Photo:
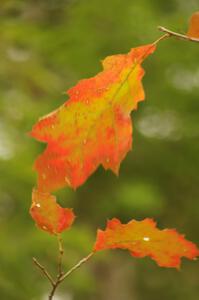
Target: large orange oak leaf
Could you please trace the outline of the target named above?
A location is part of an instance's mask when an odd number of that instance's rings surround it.
[[[96,242],[93,250],[96,251],[107,249],[115,249],[117,248],[129,250],[132,256],[141,258],[147,256],[148,256],[155,260],[159,266],[166,267],[171,267],[180,268],[181,257],[185,257],[189,259],[193,259],[199,256],[199,250],[196,245],[186,239],[174,229],[166,229],[160,230],[156,227],[156,223],[151,219],[145,219],[141,221],[133,220],[126,224],[122,224],[118,219],[115,218],[109,221],[105,230],[98,230]]]
[[[69,229],[72,224],[74,220],[75,216],[72,210],[72,209],[67,208],[63,208],[58,204],[56,202],[56,198],[48,193],[46,192],[40,192],[39,190],[33,189],[32,196],[32,204],[30,209],[30,213],[32,217],[35,221],[37,225],[40,229],[44,230],[52,234],[56,234],[60,233],[64,230]]]
[[[145,58],[155,50],[155,45],[151,44],[131,49],[130,53],[123,55],[121,54],[107,57],[102,63],[103,67],[103,71],[92,78],[82,80],[74,87],[68,90],[69,100],[62,106],[55,111],[39,120],[34,126],[32,130],[31,135],[40,141],[47,143],[46,149],[37,159],[35,163],[35,167],[38,174],[38,188],[42,191],[49,192],[65,186],[77,187],[84,183],[87,179],[97,168],[101,163],[105,169],[110,169],[117,174],[121,162],[127,153],[131,149],[132,141],[132,128],[130,112],[137,108],[138,102],[144,100],[144,92],[142,84],[142,79],[144,72],[141,64]]]
[[[196,12],[192,15],[190,20],[189,27],[187,34],[187,36],[194,38],[198,38],[199,40],[199,11],[197,12]]]

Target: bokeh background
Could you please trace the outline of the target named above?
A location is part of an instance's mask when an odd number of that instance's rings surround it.
[[[28,212],[31,199],[31,191],[36,181],[36,176],[32,168],[33,161],[45,146],[28,137],[27,133],[38,118],[56,108],[68,98],[64,92],[82,78],[90,77],[101,70],[100,60],[108,55],[126,52],[133,47],[154,41],[161,35],[156,26],[161,25],[185,34],[190,15],[199,8],[198,0],[170,0],[164,1],[150,0],[14,0],[0,0],[0,7],[0,300],[46,300],[50,287],[32,263],[32,256],[39,258],[42,263],[48,266],[50,271],[55,273],[57,260],[57,239],[36,228]],[[158,45],[158,51],[143,64],[147,73],[144,79],[146,94],[146,102],[140,103],[138,111],[133,112],[134,132],[134,144],[133,149],[122,164],[119,178],[101,168],[81,187],[76,192],[66,189],[57,193],[60,203],[68,207],[73,207],[78,218],[70,231],[64,233],[65,258],[64,262],[66,270],[91,251],[97,227],[105,228],[107,218],[118,217],[124,222],[128,222],[131,218],[141,219],[149,216],[156,219],[160,228],[166,227],[175,228],[197,243],[199,223],[199,138],[199,44],[170,39]],[[159,268],[151,259],[136,260],[125,251],[116,250],[100,253],[65,281],[56,295],[55,300],[169,300],[197,300],[199,293],[199,281],[198,262],[183,261],[181,271]]]

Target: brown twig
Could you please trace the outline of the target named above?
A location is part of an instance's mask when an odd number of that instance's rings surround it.
[[[89,255],[82,259],[73,267],[63,275],[60,279],[60,281],[62,281],[67,277],[73,272],[77,269],[83,264],[87,262],[94,254],[96,252],[91,252]]]
[[[41,271],[50,282],[53,287],[55,284],[55,283],[51,276],[44,266],[39,263],[37,259],[33,257],[33,261],[34,263]]]
[[[62,261],[64,250],[63,252],[62,240],[60,236],[58,238],[59,248],[59,252],[60,254],[58,268],[58,274],[55,282],[49,273],[44,266],[40,264],[36,258],[33,258],[33,261],[37,268],[39,268],[44,275],[50,282],[52,286],[52,289],[49,296],[49,300],[52,300],[54,295],[57,288],[63,280],[67,277],[82,265],[88,261],[94,254],[96,252],[92,252],[88,255],[82,259],[74,266],[65,273],[63,273],[62,268]]]
[[[58,277],[61,277],[63,274],[62,267],[62,263],[64,252],[62,240],[62,238],[60,234],[58,236],[57,234],[58,243],[59,251],[59,255],[58,270]]]
[[[52,300],[56,290],[60,282],[58,281],[56,281],[54,285],[53,286],[53,287],[49,296],[49,300]]]
[[[158,26],[158,29],[163,32],[165,32],[168,36],[169,37],[173,37],[184,40],[194,42],[199,43],[199,39],[198,38],[190,37],[186,35],[181,34],[176,32],[174,32],[164,27],[160,26]]]
[[[167,33],[163,35],[154,42],[152,43],[156,45],[157,44],[161,41],[165,39],[170,37],[171,36]]]
[[[85,263],[93,256],[94,252],[91,252],[90,254],[81,260],[74,266],[68,271],[64,274],[60,275],[61,273],[58,275],[57,279],[53,285],[53,287],[49,296],[49,300],[52,300],[56,290],[60,283],[67,277],[77,269],[83,264]]]

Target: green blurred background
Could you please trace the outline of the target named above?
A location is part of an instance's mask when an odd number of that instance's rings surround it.
[[[35,256],[53,272],[56,272],[57,254],[57,242],[55,238],[37,229],[28,213],[31,199],[31,191],[37,179],[32,168],[33,161],[45,146],[28,137],[27,133],[38,118],[56,108],[68,98],[63,93],[81,78],[91,77],[101,70],[100,60],[108,55],[126,52],[132,47],[152,42],[162,34],[157,31],[157,26],[161,25],[183,33],[187,30],[188,19],[193,12],[199,9],[198,0],[72,0],[0,0],[0,7],[0,300],[46,300],[50,288],[48,283],[33,266],[31,258]],[[64,234],[65,257],[64,262],[67,269],[90,252],[95,238],[96,228],[104,228],[107,218],[118,217],[125,223],[132,218],[141,219],[149,216],[157,220],[159,227],[175,227],[192,241],[199,242],[197,231],[199,224],[199,175],[198,171],[199,163],[199,44],[170,39],[159,44],[157,52],[144,63],[147,74],[144,80],[147,100],[139,105],[139,110],[133,113],[134,127],[134,145],[121,167],[119,178],[101,168],[81,187],[76,192],[66,189],[57,193],[62,204],[68,207],[74,207],[77,219],[72,229]],[[150,259],[136,260],[125,251],[102,252],[68,278],[60,288],[54,300],[173,300],[198,300],[199,290],[199,280],[198,263],[184,260],[180,271],[160,268]]]

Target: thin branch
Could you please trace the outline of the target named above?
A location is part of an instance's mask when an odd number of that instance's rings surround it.
[[[87,262],[94,254],[96,252],[91,252],[90,254],[78,262],[77,264],[64,274],[60,276],[60,273],[58,276],[56,281],[53,285],[53,287],[49,296],[49,300],[52,300],[56,290],[60,283],[67,277],[77,269],[83,264]]]
[[[49,300],[52,300],[58,285],[59,285],[59,284],[58,280],[53,286],[53,287],[49,296]]]
[[[152,43],[156,45],[157,44],[161,41],[165,39],[170,37],[170,34],[167,33],[163,35],[154,42]]]
[[[45,267],[38,262],[36,258],[33,257],[33,261],[34,263],[41,271],[50,282],[53,287],[55,284],[55,283],[51,276],[48,272]]]
[[[64,252],[63,245],[62,241],[63,243],[61,235],[57,235],[59,250],[59,255],[58,270],[58,275],[59,279],[63,274],[62,267],[62,263]]]
[[[158,29],[161,31],[166,33],[167,35],[168,33],[168,37],[173,37],[184,40],[194,42],[199,43],[199,39],[197,38],[190,37],[186,35],[181,34],[176,32],[174,32],[164,27],[160,26],[158,26]]]
[[[57,288],[63,280],[85,263],[93,256],[95,252],[92,252],[88,255],[82,259],[74,266],[64,274],[62,270],[62,261],[64,252],[62,243],[62,239],[60,235],[58,235],[57,238],[58,238],[59,252],[58,272],[58,273],[57,277],[55,281],[53,279],[44,266],[39,263],[36,258],[33,257],[33,261],[37,268],[39,268],[44,276],[49,280],[52,286],[52,289],[49,296],[49,300],[52,300],[54,295]]]
[[[90,254],[81,260],[73,267],[68,271],[60,278],[60,282],[62,281],[77,269],[83,264],[87,262],[94,254],[96,252],[91,252]]]

